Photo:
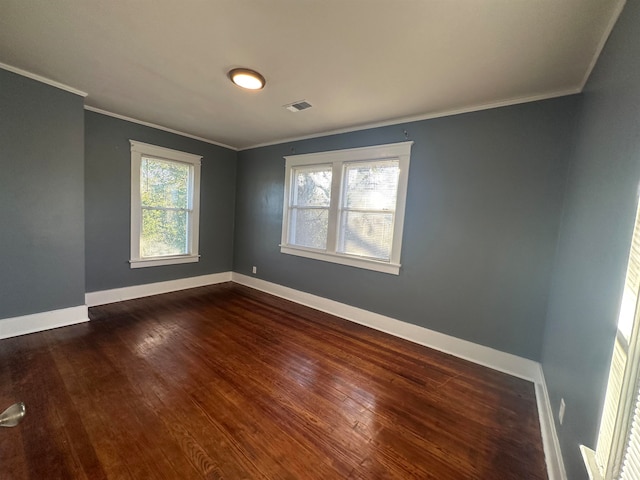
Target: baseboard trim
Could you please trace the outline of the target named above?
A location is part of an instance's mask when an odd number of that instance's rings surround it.
[[[542,437],[549,480],[567,480],[541,364],[531,360],[444,334],[422,327],[335,301],[246,275],[233,272],[232,281],[351,321],[472,362],[530,381],[534,383]]]
[[[234,272],[218,273],[163,282],[85,293],[86,305],[0,320],[0,339],[71,325],[88,321],[88,307],[231,281],[298,303],[436,350],[530,381],[534,383],[542,437],[549,480],[567,480],[553,414],[541,364],[537,362],[382,315],[335,301],[270,282]]]
[[[93,292],[89,292],[85,294],[85,303],[90,307],[127,300],[166,293],[220,283],[227,282],[232,280],[232,276],[231,272],[223,272],[213,274],[184,278],[168,281],[119,288]]]
[[[82,305],[73,307],[8,318],[0,319],[0,339],[8,338],[71,325],[89,321],[87,306]]]
[[[497,350],[389,317],[359,308],[256,278],[233,272],[232,278],[234,282],[298,303],[401,338],[462,358],[517,377],[532,381],[538,381],[540,370],[537,362]]]

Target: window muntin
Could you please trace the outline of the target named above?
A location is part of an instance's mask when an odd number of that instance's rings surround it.
[[[194,262],[199,261],[198,248],[200,161],[199,156],[135,141],[131,141],[132,182],[131,193],[131,268]]]
[[[394,274],[399,274],[401,247],[411,142],[400,143],[285,157],[286,171],[281,252],[311,258]]]

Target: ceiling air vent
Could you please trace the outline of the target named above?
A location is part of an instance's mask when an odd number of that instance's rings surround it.
[[[306,101],[302,100],[301,101],[295,102],[291,104],[285,105],[283,107],[290,111],[295,113],[309,108],[313,106],[312,105]]]

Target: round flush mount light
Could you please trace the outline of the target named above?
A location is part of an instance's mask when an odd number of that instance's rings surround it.
[[[236,68],[229,71],[228,76],[233,83],[240,87],[251,90],[259,90],[265,87],[266,79],[259,73],[253,70],[244,68]]]

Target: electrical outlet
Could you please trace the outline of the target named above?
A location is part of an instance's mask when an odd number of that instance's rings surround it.
[[[560,406],[558,415],[560,426],[561,424],[562,426],[564,417],[566,406],[564,398],[562,398],[560,404]]]
[[[257,274],[257,267],[255,266],[252,267],[252,272],[253,274]]]

